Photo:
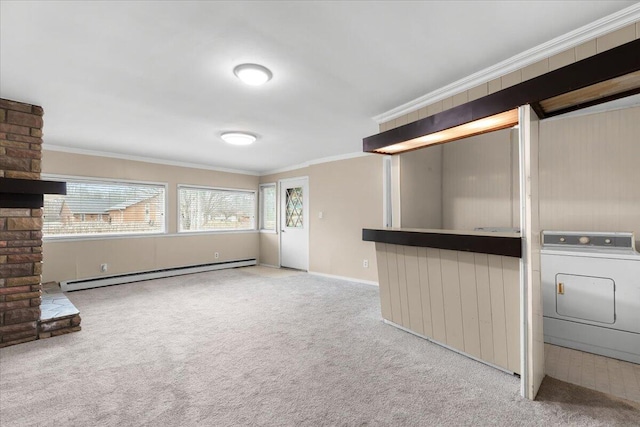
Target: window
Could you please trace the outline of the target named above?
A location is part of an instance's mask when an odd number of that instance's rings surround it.
[[[178,231],[183,232],[212,231],[255,230],[256,192],[247,190],[234,190],[180,186],[178,190],[179,206],[179,222]]]
[[[154,233],[163,233],[165,229],[165,185],[159,184],[88,180],[69,178],[67,182],[67,195],[44,195],[43,233],[44,237],[79,237],[109,235],[123,235]]]
[[[295,188],[290,188],[286,189],[286,206],[285,211],[286,227],[303,228],[303,187],[297,187]]]
[[[264,184],[260,185],[260,230],[276,231],[276,186],[274,182],[269,184]]]

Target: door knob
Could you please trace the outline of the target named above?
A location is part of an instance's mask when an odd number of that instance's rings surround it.
[[[558,294],[563,295],[564,293],[564,284],[562,283],[558,283],[557,290]]]

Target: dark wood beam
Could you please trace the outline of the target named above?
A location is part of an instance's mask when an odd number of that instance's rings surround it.
[[[633,41],[550,72],[478,99],[419,120],[363,139],[363,152],[374,152],[378,149],[493,115],[527,104],[533,105],[543,100],[631,73],[640,70],[640,39]]]

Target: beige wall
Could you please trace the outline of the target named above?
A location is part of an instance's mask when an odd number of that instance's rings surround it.
[[[376,154],[349,159],[317,164],[284,173],[260,177],[260,183],[276,182],[281,179],[303,176],[309,176],[310,214],[309,270],[313,272],[377,282],[377,270],[375,266],[375,249],[373,243],[362,242],[362,228],[370,227],[374,228],[382,226],[382,157]],[[261,262],[278,266],[279,235],[267,233],[260,233]],[[369,267],[364,269],[361,262],[365,259],[369,260]],[[323,219],[318,218],[319,212],[323,212]]]
[[[255,176],[156,164],[111,158],[74,154],[45,150],[43,154],[43,174],[51,174],[167,183],[167,230],[170,235],[121,239],[103,238],[91,240],[63,241],[45,241],[43,248],[44,256],[43,281],[58,281],[93,277],[212,262],[259,257],[259,237],[257,232],[186,235],[175,235],[177,228],[177,184],[184,184],[257,190],[259,178]],[[109,263],[109,270],[105,273],[100,272],[101,263]],[[219,252],[220,258],[214,260],[214,252]]]
[[[578,231],[635,231],[637,242],[640,237],[640,106],[603,113],[568,118],[544,120],[540,124],[540,219],[542,229]]]
[[[477,227],[507,227],[511,228],[519,226],[515,213],[519,207],[513,205],[514,195],[517,202],[518,170],[513,171],[514,159],[517,168],[518,149],[517,142],[511,143],[511,130],[508,129],[467,138],[443,145],[442,181],[443,185],[442,196],[442,229],[472,230]]]
[[[472,230],[477,227],[496,227],[517,228],[519,224],[518,151],[516,130],[503,130],[456,141],[439,146],[426,148],[402,154],[400,168],[401,182],[402,228],[436,228],[460,230]]]
[[[438,229],[442,228],[442,164],[443,146],[435,146],[404,153],[399,155],[400,160],[399,164],[400,174],[401,226],[405,228],[415,228]]]

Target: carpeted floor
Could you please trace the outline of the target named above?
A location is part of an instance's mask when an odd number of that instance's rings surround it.
[[[376,287],[304,274],[263,274],[254,266],[68,293],[69,297],[82,313],[82,332],[0,349],[0,426],[231,426],[254,425],[285,426],[366,426],[377,425],[402,426],[463,425],[546,426],[562,425],[585,426],[640,425],[640,411],[628,402],[612,399],[600,393],[550,379],[545,380],[537,402],[520,399],[518,379],[382,323]]]

